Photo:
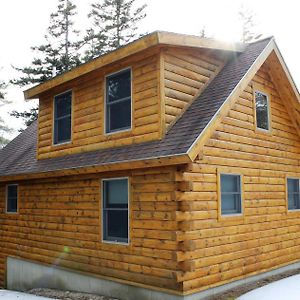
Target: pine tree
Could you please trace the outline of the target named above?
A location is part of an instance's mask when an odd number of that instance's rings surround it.
[[[137,32],[138,27],[137,26],[138,22],[146,17],[145,9],[147,4],[145,4],[135,9],[133,7],[136,1],[137,0],[102,0],[91,5],[92,9],[88,16],[92,21],[92,28],[88,30],[85,40],[90,46],[86,52],[86,60],[94,58],[108,51],[116,49],[141,36]]]
[[[37,55],[33,60],[30,66],[22,68],[14,67],[24,75],[19,78],[11,81],[14,84],[21,86],[25,86],[29,84],[41,83],[53,77],[53,73],[60,74],[80,64],[80,60],[77,51],[78,42],[73,39],[78,35],[78,31],[74,29],[74,25],[73,18],[76,14],[76,5],[73,4],[71,0],[58,0],[57,12],[50,14],[50,24],[47,30],[47,34],[45,36],[46,43],[42,45],[30,47]]]
[[[248,43],[257,39],[261,37],[261,34],[259,34],[255,33],[255,27],[254,16],[253,12],[248,9],[244,8],[246,7],[241,7],[238,13],[239,15],[240,21],[241,19],[242,29],[241,42],[246,43]]]
[[[9,140],[4,137],[5,132],[6,133],[8,133],[12,130],[10,128],[5,125],[4,121],[0,116],[0,148],[1,148],[6,145],[9,141]],[[0,82],[0,107],[10,102],[5,99],[6,92],[5,94],[6,85],[7,86],[5,82],[1,81]]]
[[[45,36],[45,44],[31,47],[32,51],[37,55],[33,60],[30,66],[22,68],[15,67],[16,70],[21,72],[23,74],[19,78],[11,81],[14,85],[25,86],[31,84],[37,84],[42,83],[50,79],[57,74],[60,74],[80,64],[81,61],[77,52],[79,42],[74,39],[78,36],[78,31],[74,29],[74,23],[73,19],[76,14],[76,5],[73,4],[71,0],[58,0],[57,12],[50,14],[50,23]],[[38,107],[34,107],[28,111],[19,112],[14,110],[10,115],[18,118],[23,118],[24,122],[27,126],[37,119],[38,113]]]

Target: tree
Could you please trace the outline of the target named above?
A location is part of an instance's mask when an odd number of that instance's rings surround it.
[[[29,109],[29,111],[27,111],[19,112],[15,110],[10,113],[10,116],[12,116],[16,118],[22,118],[26,127],[30,126],[36,119],[37,121],[38,115],[38,109],[40,109],[36,106],[34,107]],[[22,132],[23,130],[24,129],[19,129],[19,132]]]
[[[92,21],[92,27],[88,30],[84,40],[86,44],[89,44],[89,48],[86,51],[86,55],[85,60],[89,60],[98,56],[108,51],[116,49],[141,36],[137,32],[138,26],[137,28],[137,23],[146,17],[145,9],[147,4],[145,4],[135,9],[133,7],[136,1],[137,0],[102,0],[91,5],[92,8],[88,16]]]
[[[80,60],[77,51],[78,42],[73,39],[78,35],[78,31],[74,29],[74,25],[73,18],[76,14],[76,7],[71,0],[58,0],[57,12],[50,14],[50,24],[47,30],[47,34],[45,36],[45,44],[31,47],[32,51],[37,55],[33,60],[30,66],[22,68],[15,67],[15,69],[23,74],[20,78],[12,80],[12,83],[20,86],[24,86],[31,84],[41,83],[52,78],[53,75],[60,74],[80,64]]]
[[[58,0],[57,12],[50,14],[50,23],[45,36],[45,44],[31,47],[32,51],[37,55],[33,60],[30,66],[19,68],[15,67],[16,70],[22,73],[21,77],[10,82],[19,86],[25,86],[31,84],[38,84],[47,81],[57,74],[60,74],[80,64],[81,62],[77,51],[78,47],[78,41],[74,39],[77,37],[79,32],[74,27],[73,17],[77,14],[76,7],[71,0]],[[34,106],[31,110],[22,112],[14,111],[10,114],[17,118],[22,117],[26,125],[30,124],[38,117],[38,108]]]
[[[256,23],[255,25],[254,18],[255,16],[252,11],[249,10],[242,6],[238,12],[240,20],[242,25],[242,29],[241,42],[246,43],[256,40],[261,37],[261,34],[259,34],[255,33],[255,29]]]
[[[6,133],[8,133],[12,130],[10,128],[6,126],[2,118],[0,116],[0,148],[1,148],[6,145],[9,141],[9,140],[4,137],[5,132]],[[6,92],[5,94],[6,85],[7,86],[5,82],[4,81],[0,81],[0,107],[10,102],[5,99]]]

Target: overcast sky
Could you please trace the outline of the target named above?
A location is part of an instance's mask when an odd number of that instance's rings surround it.
[[[163,30],[181,33],[198,35],[204,26],[208,34],[218,39],[233,41],[238,40],[241,34],[238,16],[238,12],[242,5],[253,11],[257,25],[256,30],[264,36],[274,36],[286,62],[298,87],[300,87],[300,61],[299,57],[300,47],[299,30],[300,26],[299,13],[300,3],[296,0],[275,1],[259,0],[211,0],[207,1],[197,0],[137,0],[138,4],[148,3],[147,16],[140,25],[141,32],[151,32],[155,30]],[[20,67],[30,65],[33,55],[29,47],[42,44],[48,23],[50,13],[56,10],[57,0],[1,0],[0,5],[0,33],[1,42],[0,53],[1,79],[6,80],[19,76],[12,70],[11,65]],[[14,109],[21,110],[32,106],[33,102],[25,103],[21,88],[10,87],[8,91],[8,97],[13,103],[1,108],[0,114],[11,127],[18,129],[23,123],[11,117],[6,113]],[[88,22],[86,16],[89,10],[89,4],[96,1],[86,0],[72,0],[77,5],[79,13],[77,17],[79,28],[85,28]],[[16,129],[12,137],[17,134]]]

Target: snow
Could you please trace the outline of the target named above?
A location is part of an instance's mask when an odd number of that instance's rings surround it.
[[[241,296],[236,300],[281,300],[285,299],[292,300],[300,300],[300,274],[293,276],[274,282],[260,288],[256,289]]]
[[[0,299],[3,300],[48,300],[53,298],[48,298],[36,296],[29,294],[18,292],[11,291],[7,290],[0,290]]]

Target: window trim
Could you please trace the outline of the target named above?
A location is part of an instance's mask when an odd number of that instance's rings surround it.
[[[74,107],[74,93],[73,89],[69,89],[53,96],[52,113],[52,146],[56,147],[59,146],[71,144],[73,140],[73,125]],[[71,131],[70,140],[63,142],[59,143],[55,143],[55,98],[66,93],[68,93],[71,92]]]
[[[244,216],[244,187],[243,174],[239,173],[231,172],[221,170],[217,170],[217,187],[218,207],[218,217],[219,221],[228,220],[243,218]],[[222,198],[221,179],[221,175],[230,175],[239,176],[240,178],[240,185],[241,205],[241,212],[239,213],[226,214],[222,214]]]
[[[6,198],[5,205],[5,213],[8,214],[13,214],[11,215],[19,214],[19,184],[15,183],[11,183],[13,184],[6,184],[5,192],[6,194],[5,200]],[[11,186],[17,186],[17,210],[16,212],[12,212],[8,211],[8,187]]]
[[[104,102],[103,100],[104,106],[104,118],[103,116],[104,124],[104,135],[107,136],[119,133],[132,131],[133,127],[133,80],[133,76],[132,67],[130,66],[125,68],[124,68],[115,72],[110,73],[106,75],[105,74],[104,83],[104,89],[103,87],[104,93]],[[130,128],[123,129],[107,132],[107,85],[106,87],[107,79],[108,77],[116,75],[123,72],[128,71],[126,70],[130,70],[130,78],[131,84],[130,89],[131,89],[130,93],[131,101],[131,111]]]
[[[254,110],[254,121],[255,131],[259,132],[264,133],[270,134],[272,129],[271,126],[271,110],[270,95],[262,90],[264,89],[262,88],[256,84],[253,86]],[[268,129],[259,128],[257,125],[257,119],[256,102],[256,92],[260,93],[265,96],[266,96],[267,100],[268,116]]]
[[[101,181],[101,203],[100,207],[101,211],[100,215],[101,219],[101,241],[102,243],[119,245],[128,246],[130,245],[130,211],[131,187],[130,189],[131,185],[130,179],[127,175],[122,177],[114,177],[102,178]],[[119,180],[123,180],[125,179],[127,180],[128,192],[128,210],[127,208],[128,214],[128,237],[127,242],[123,242],[106,240],[104,238],[104,200],[105,202],[104,195],[104,182],[106,181]]]
[[[296,212],[300,212],[300,207],[296,209],[289,209],[289,204],[288,193],[289,195],[288,190],[288,179],[293,179],[298,180],[299,190],[299,196],[300,194],[300,178],[291,176],[286,176],[285,186],[286,192],[286,204],[287,212],[290,213]]]

